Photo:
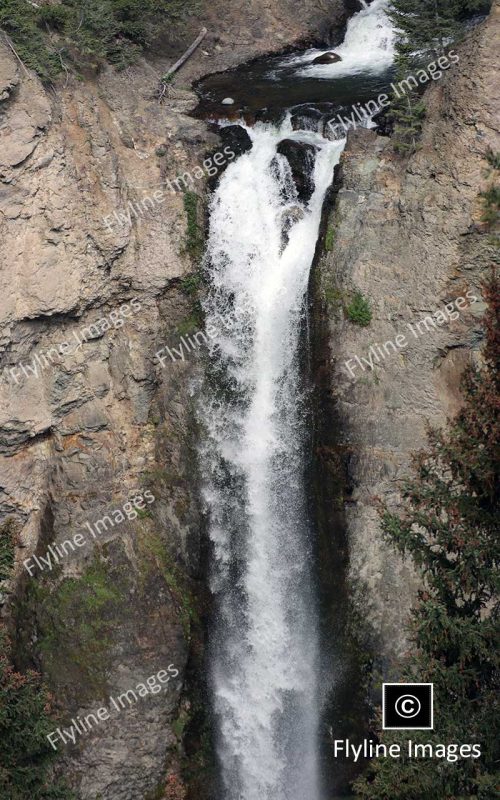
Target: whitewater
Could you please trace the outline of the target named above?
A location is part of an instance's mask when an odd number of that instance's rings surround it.
[[[314,130],[294,130],[290,114],[279,124],[243,125],[253,145],[227,168],[212,197],[205,267],[209,286],[204,305],[207,328],[223,329],[211,344],[201,404],[203,491],[211,549],[210,584],[214,599],[214,612],[209,639],[210,686],[223,800],[319,800],[321,793],[318,761],[320,717],[320,650],[314,566],[314,546],[304,478],[307,446],[306,401],[301,375],[301,344],[306,331],[306,295],[325,195],[346,140],[330,141]],[[314,146],[315,156],[311,169],[315,189],[308,200],[299,200],[288,160],[277,152],[277,145],[286,138]],[[364,47],[381,19],[380,1],[351,18],[341,50],[348,64],[350,49]],[[390,34],[372,40],[372,62],[386,64]]]

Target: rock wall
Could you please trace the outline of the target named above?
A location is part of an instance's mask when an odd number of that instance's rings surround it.
[[[499,89],[496,77],[500,6],[496,4],[488,20],[480,25],[459,49],[460,61],[426,91],[427,114],[420,149],[408,160],[395,155],[390,140],[364,128],[350,132],[335,183],[335,197],[325,223],[325,238],[331,249],[318,259],[313,278],[315,383],[318,388],[316,448],[323,525],[332,541],[340,541],[338,559],[345,559],[350,591],[358,594],[358,610],[385,675],[390,674],[391,664],[407,647],[404,627],[417,585],[412,569],[381,541],[376,497],[397,508],[401,500],[401,480],[409,473],[410,454],[425,445],[426,422],[439,427],[458,407],[460,374],[480,348],[482,335],[479,321],[484,310],[479,285],[494,257],[494,246],[482,220],[483,204],[478,194],[492,182],[492,170],[485,157],[488,148],[499,151]],[[469,291],[480,298],[447,324],[422,323],[416,337],[409,328]],[[344,311],[358,290],[371,303],[372,321],[366,328],[353,323]],[[369,347],[391,341],[406,333],[407,346],[388,346],[369,367]],[[342,652],[334,653],[335,670],[342,670]]]
[[[80,798],[138,799],[164,781],[167,758],[174,767],[180,745],[171,723],[178,717],[190,645],[200,635],[196,609],[199,575],[200,518],[195,500],[196,468],[193,450],[192,387],[198,359],[157,362],[153,354],[166,343],[177,347],[181,336],[197,330],[196,307],[183,281],[195,267],[186,249],[187,225],[182,192],[167,193],[164,202],[145,205],[138,213],[128,204],[151,196],[166,177],[192,170],[218,142],[201,124],[184,115],[196,102],[191,93],[171,90],[167,105],[159,105],[153,95],[157,76],[145,62],[126,73],[105,72],[97,82],[70,80],[55,92],[46,90],[1,45],[1,238],[3,285],[1,301],[1,518],[13,522],[17,532],[16,573],[2,594],[4,616],[10,620],[19,665],[40,668],[54,696],[63,724],[94,711],[171,664],[179,671],[163,691],[143,698],[64,749],[64,772]],[[51,569],[30,562],[32,578],[21,563],[80,533],[86,540]],[[139,511],[122,509],[129,499],[150,490],[155,502],[138,501]],[[108,515],[95,538],[87,526]],[[202,197],[205,183],[200,180],[190,188]]]
[[[207,4],[182,32],[149,59],[120,73],[110,69],[81,80],[70,75],[55,89],[46,89],[0,44],[0,244],[3,290],[0,300],[0,524],[12,523],[16,532],[16,565],[13,579],[1,585],[2,614],[12,631],[18,665],[39,667],[53,692],[63,728],[172,664],[179,672],[163,692],[142,697],[65,748],[59,765],[81,800],[137,800],[162,787],[168,770],[175,781],[183,754],[182,735],[194,710],[186,686],[186,668],[202,652],[203,576],[200,569],[200,512],[196,503],[193,400],[200,371],[196,351],[160,364],[154,353],[163,346],[176,348],[199,327],[190,240],[203,226],[201,203],[197,221],[188,216],[181,191],[150,199],[166,180],[191,172],[190,193],[205,196],[204,157],[219,144],[203,123],[188,116],[196,101],[189,89],[170,87],[162,105],[154,97],[159,77],[205,23],[210,32],[175,86],[301,39],[325,35],[346,22],[343,4],[250,1],[246,6]],[[479,338],[480,303],[448,328],[426,335],[415,346],[353,382],[342,368],[343,360],[393,336],[404,325],[477,283],[488,257],[487,237],[477,233],[486,144],[494,146],[492,44],[496,16],[478,30],[455,71],[431,89],[423,149],[406,165],[393,156],[388,141],[363,130],[352,137],[343,160],[340,187],[330,223],[335,227],[335,249],[319,262],[316,273],[319,386],[323,387],[320,466],[324,467],[324,507],[339,489],[339,467],[345,468],[351,577],[368,585],[367,615],[388,656],[405,648],[400,628],[412,594],[412,574],[382,547],[371,497],[376,493],[398,503],[398,478],[406,472],[409,451],[423,441],[424,418],[440,422],[456,401],[457,376]],[[375,313],[371,328],[359,330],[343,318],[338,299],[355,285],[370,298]],[[51,569],[40,558],[80,533],[86,540]],[[149,491],[155,499],[135,514],[123,510],[130,498]],[[111,519],[96,537],[86,532],[104,517]],[[327,528],[343,517],[339,509],[325,514]]]
[[[323,3],[251,0],[247,4],[203,3],[143,60],[121,72],[108,68],[80,79],[71,74],[50,90],[20,64],[5,43],[0,43],[0,248],[4,291],[0,299],[0,521],[2,536],[15,529],[16,557],[14,576],[1,586],[1,612],[11,631],[18,666],[39,668],[52,691],[61,727],[69,727],[172,664],[176,671],[164,691],[139,698],[63,747],[56,735],[61,756],[57,765],[81,800],[131,800],[163,794],[166,779],[182,793],[181,764],[189,747],[193,798],[209,793],[209,766],[198,696],[203,668],[203,616],[208,609],[200,560],[201,516],[197,506],[194,401],[200,368],[196,348],[184,347],[201,325],[197,304],[196,265],[204,223],[203,206],[208,169],[205,159],[220,143],[202,122],[187,116],[197,103],[189,84],[195,78],[304,39],[325,36],[346,24],[342,0]],[[204,26],[209,32],[159,104],[157,94],[159,78]],[[156,499],[138,510],[124,504],[147,491]],[[183,354],[172,359],[164,349],[162,365],[154,353],[165,345],[178,350],[183,340]],[[165,180],[185,179],[166,191]],[[181,189],[190,190],[187,204]],[[153,194],[164,188],[161,201]]]

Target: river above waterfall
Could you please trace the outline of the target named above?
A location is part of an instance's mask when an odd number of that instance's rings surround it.
[[[325,114],[341,113],[355,103],[364,103],[386,91],[393,79],[393,30],[384,12],[385,0],[374,0],[371,6],[351,18],[343,44],[333,48],[314,48],[286,55],[260,58],[229,71],[209,75],[199,81],[195,87],[200,99],[195,115],[216,119],[225,118],[232,120],[242,118],[251,123],[256,119],[279,120],[287,110],[298,113],[314,108]],[[341,57],[341,62],[323,65],[313,64],[315,58],[333,51]],[[222,101],[230,97],[235,103],[225,106]]]

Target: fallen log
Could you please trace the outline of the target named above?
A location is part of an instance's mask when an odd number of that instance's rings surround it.
[[[162,81],[167,81],[185,62],[189,58],[199,45],[205,37],[207,33],[207,28],[202,28],[201,32],[192,44],[188,48],[182,56],[170,67],[162,78]]]

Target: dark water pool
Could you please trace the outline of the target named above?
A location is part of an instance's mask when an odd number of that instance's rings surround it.
[[[227,72],[213,74],[201,79],[195,87],[200,99],[194,114],[201,117],[225,118],[234,119],[243,117],[249,122],[259,119],[278,119],[286,109],[299,112],[314,108],[325,114],[347,110],[354,103],[364,103],[387,90],[393,78],[393,69],[379,73],[362,72],[326,79],[298,74],[298,63],[287,63],[292,57],[273,56],[260,59]],[[234,105],[223,105],[221,100],[229,96],[235,100]]]

